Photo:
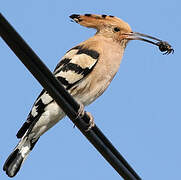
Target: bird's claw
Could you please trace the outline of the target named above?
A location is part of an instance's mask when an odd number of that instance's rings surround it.
[[[86,112],[86,113],[89,117],[90,121],[89,119],[89,125],[87,129],[85,130],[86,132],[90,130],[91,128],[95,126],[94,119],[94,118],[90,112]],[[84,105],[82,104],[80,104],[80,105],[76,119],[79,117],[83,118],[81,117],[83,117],[85,113],[84,109]],[[75,128],[75,124],[73,127]]]
[[[84,105],[80,103],[80,106],[78,112],[77,117],[83,117],[84,115]]]
[[[94,119],[94,118],[90,112],[86,112],[86,113],[88,116],[90,120],[89,119],[89,124],[87,129],[84,131],[89,132],[87,131],[91,130],[91,128],[95,126]],[[82,104],[81,103],[78,111],[78,116],[83,117],[85,113],[84,109],[84,105]]]
[[[89,127],[84,131],[89,132],[87,131],[91,130],[91,127],[92,129],[95,125],[94,118],[90,112],[86,112],[89,117],[90,121],[89,119]]]
[[[80,103],[79,105],[80,105],[77,115],[78,116],[74,119],[78,119],[76,118],[80,117],[82,118],[84,115],[84,105]],[[73,127],[74,129],[75,127],[75,123]]]

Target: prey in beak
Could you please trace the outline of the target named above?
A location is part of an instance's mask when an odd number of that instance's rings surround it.
[[[155,45],[158,46],[160,51],[165,53],[162,54],[164,55],[166,54],[167,55],[171,53],[173,54],[174,53],[174,49],[172,47],[168,42],[160,40],[160,39],[144,34],[136,32],[133,32],[129,33],[124,33],[124,35],[128,36],[124,39],[133,40],[139,40],[147,42]]]

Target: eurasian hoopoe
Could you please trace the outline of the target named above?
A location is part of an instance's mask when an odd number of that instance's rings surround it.
[[[70,17],[76,22],[83,26],[90,28],[95,28],[97,31],[94,36],[69,50],[63,57],[56,67],[54,71],[55,76],[72,96],[81,104],[85,106],[90,104],[104,92],[112,80],[119,68],[125,48],[129,40],[136,40],[134,39],[150,42],[159,46],[162,51],[172,52],[171,46],[167,44],[167,48],[160,40],[150,36],[133,32],[128,24],[119,18],[113,16],[88,14],[82,15],[73,14]],[[20,141],[6,161],[3,168],[9,177],[12,177],[16,175],[24,161],[38,140],[40,136],[65,116],[65,114],[61,109],[45,90],[43,90],[38,97],[31,110],[26,121],[18,132],[16,137],[21,139]],[[144,39],[143,37],[151,38],[158,41],[162,46],[149,40]],[[94,125],[93,122],[90,127]]]

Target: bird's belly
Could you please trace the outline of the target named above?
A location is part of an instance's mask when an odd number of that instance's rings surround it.
[[[90,77],[89,76],[86,78],[70,91],[71,94],[76,100],[84,105],[88,105],[90,104],[100,96],[107,88],[111,81],[113,77],[113,76],[98,76],[93,79]]]

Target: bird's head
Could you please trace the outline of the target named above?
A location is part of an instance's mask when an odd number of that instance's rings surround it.
[[[174,51],[170,45],[166,42],[154,37],[144,34],[136,32],[133,32],[129,24],[118,18],[114,16],[108,15],[103,15],[87,14],[81,15],[77,14],[73,14],[69,17],[72,19],[77,23],[81,25],[89,28],[93,28],[97,30],[97,35],[102,35],[106,37],[111,38],[115,41],[116,41],[122,44],[122,45],[126,45],[128,41],[133,40],[141,40],[146,42],[151,43],[159,47],[160,51],[165,52],[164,54],[169,54],[174,52]],[[155,42],[150,40],[154,40],[158,42]],[[147,38],[149,39],[144,39]]]

